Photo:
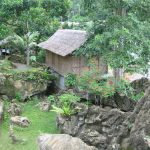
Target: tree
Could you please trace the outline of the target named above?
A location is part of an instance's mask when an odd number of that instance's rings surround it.
[[[70,5],[68,4],[70,4],[69,0],[14,0],[16,1],[8,0],[1,0],[0,3],[0,20],[2,25],[1,25],[0,38],[4,38],[11,33],[14,32],[19,35],[23,35],[27,33],[26,24],[27,20],[28,21],[29,27],[28,27],[30,32],[33,32],[38,31],[41,35],[40,37],[50,36],[58,27],[59,25],[58,21],[60,16],[65,17]]]
[[[21,37],[21,38],[25,36],[23,35],[28,35],[28,33],[32,33],[38,31],[39,35],[36,42],[39,43],[39,42],[44,40],[53,34],[60,26],[60,16],[64,18],[66,18],[68,9],[69,9],[70,5],[70,1],[68,0],[14,0],[16,1],[8,0],[1,0],[0,3],[0,23],[1,21],[0,30],[0,40],[6,38],[6,37],[14,34],[14,33]],[[40,50],[38,47],[36,50],[36,54],[37,56],[39,52],[40,54]],[[24,41],[25,44],[28,41]],[[29,60],[29,59],[30,58],[26,59]]]
[[[99,56],[103,56],[104,60],[114,69],[123,68],[124,70],[137,71],[146,72],[149,66],[150,54],[150,21],[150,17],[145,14],[149,14],[150,8],[150,1],[138,0],[137,1],[131,0],[93,0],[95,1],[87,0],[89,1],[84,1],[85,7],[94,23],[94,25],[91,31],[91,37],[87,43],[84,48],[80,49],[79,53],[88,56],[86,57],[91,57],[99,55]]]
[[[18,35],[15,35],[13,42],[15,47],[17,47],[17,49],[23,51],[21,52],[26,52],[26,62],[29,67],[30,61],[30,55],[31,49],[35,47],[36,45],[37,47],[37,45],[36,41],[39,35],[39,33],[37,32],[30,33],[30,32],[22,37]]]

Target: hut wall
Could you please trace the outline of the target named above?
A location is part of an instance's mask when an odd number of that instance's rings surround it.
[[[62,75],[64,75],[70,72],[72,67],[72,60],[71,56],[69,56],[63,57],[48,51],[46,53],[46,64],[56,71],[57,72]]]
[[[60,60],[59,55],[57,55],[51,52],[47,51],[46,54],[46,64],[52,68],[56,71],[59,72],[57,71],[61,69],[61,63],[60,62],[61,58]]]
[[[68,73],[74,73],[80,75],[81,73],[90,69],[91,68],[87,67],[85,58],[77,57],[72,56],[70,55],[63,57],[53,53],[49,51],[47,51],[46,58],[46,64],[54,69],[55,71],[64,76]],[[103,63],[101,59],[95,59],[93,60],[99,70],[102,74],[107,73],[107,65],[104,63]]]
[[[73,57],[72,69],[72,73],[73,72],[79,75],[86,71],[90,70],[90,67],[87,66],[87,63],[85,58],[81,57]],[[92,62],[93,63],[97,66],[96,67],[101,74],[106,74],[108,72],[108,68],[107,64],[103,62],[101,58],[94,58]]]

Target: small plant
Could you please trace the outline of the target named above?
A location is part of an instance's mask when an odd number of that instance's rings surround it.
[[[48,100],[49,100],[51,104],[55,105],[56,103],[55,97],[52,95],[51,94],[48,98]]]
[[[19,102],[21,102],[22,98],[22,96],[20,92],[16,92],[15,97],[15,99]]]
[[[76,75],[71,73],[67,74],[67,75],[65,79],[65,85],[68,87],[72,87],[76,86],[77,78],[76,80]]]
[[[116,92],[117,92],[129,97],[134,91],[134,90],[131,86],[129,82],[125,80],[121,80],[117,83],[116,88]]]
[[[53,105],[52,108],[53,106],[53,110],[51,111],[54,111],[62,115],[67,116],[73,115],[75,112],[74,107],[73,109],[73,104],[75,104],[75,103],[80,101],[80,97],[79,97],[72,93],[65,93],[58,97],[59,102],[58,106]]]
[[[37,58],[36,60],[36,56],[31,56],[30,58],[31,62],[36,62]]]
[[[61,105],[70,105],[79,101],[80,101],[80,97],[79,97],[72,93],[64,93],[66,94],[62,94],[62,95],[58,97],[60,101]]]
[[[36,81],[40,83],[41,81],[41,83],[46,82],[49,80],[54,80],[55,78],[55,77],[44,70],[42,69],[36,69],[34,68],[26,71],[16,72],[12,73],[13,77],[15,80],[19,80],[22,79],[20,80],[31,81]]]
[[[137,101],[143,97],[144,96],[144,92],[141,92],[137,94],[136,93],[135,91],[129,82],[125,80],[121,80],[121,81],[117,83],[116,92],[117,92],[124,95],[128,97],[132,100]]]
[[[30,74],[27,76],[27,80],[33,81],[31,80],[36,80],[36,76],[34,74]]]
[[[144,92],[141,92],[137,94],[132,94],[130,97],[132,100],[137,101],[141,99],[144,95]]]
[[[74,114],[76,112],[72,109],[70,109],[70,107],[63,106],[65,107],[62,108],[57,107],[53,105],[52,105],[53,110],[51,111],[53,111],[64,116],[70,116]]]

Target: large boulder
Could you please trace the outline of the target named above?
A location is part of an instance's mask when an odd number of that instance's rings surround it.
[[[46,82],[42,81],[44,82],[39,82],[32,80],[26,79],[27,77],[25,79],[25,77],[21,79],[16,77],[15,79],[12,75],[8,74],[4,74],[0,73],[0,95],[7,95],[7,96],[12,98],[16,98],[16,97],[20,99],[18,100],[23,100],[32,96],[43,92],[46,91],[47,87],[47,82],[45,81]]]
[[[46,101],[42,101],[44,102],[41,102],[38,104],[41,111],[46,111],[46,112],[50,110],[51,106],[50,102]]]
[[[16,91],[19,91],[22,99],[25,99],[32,96],[43,92],[46,91],[47,87],[47,83],[43,82],[32,82],[28,81],[18,80],[13,83],[13,84]]]
[[[20,116],[22,112],[21,107],[20,105],[14,102],[12,102],[9,107],[8,110],[7,110],[11,117],[12,116]]]
[[[55,135],[48,134],[44,134],[38,137],[38,142],[40,150],[99,150],[93,147],[89,146],[82,141],[82,140],[78,138],[72,137],[70,135],[64,134],[53,134]]]
[[[30,122],[28,118],[26,117],[18,116],[14,116],[13,118],[12,116],[10,120],[11,124],[20,126],[21,127],[28,127],[30,124]]]
[[[150,150],[150,112],[150,86],[146,91],[145,95],[138,103],[134,111],[123,124],[121,128],[120,133],[116,139],[116,144],[118,145],[119,143],[120,148],[127,150],[129,149],[136,150]]]
[[[142,79],[138,79],[131,82],[131,86],[135,89],[135,91],[137,94],[141,92],[145,92],[145,91],[148,87],[150,84],[149,79],[144,77],[140,78]]]

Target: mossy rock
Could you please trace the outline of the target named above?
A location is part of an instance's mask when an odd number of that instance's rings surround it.
[[[52,80],[54,79],[54,77],[46,72],[42,70],[34,69],[35,70],[31,70],[19,72],[13,72],[0,74],[0,94],[5,95],[9,96],[7,97],[15,98],[19,96],[20,97],[19,100],[20,101],[32,96],[43,92],[46,91],[47,87],[47,83]]]

